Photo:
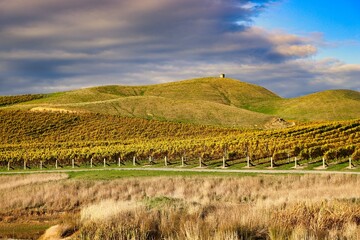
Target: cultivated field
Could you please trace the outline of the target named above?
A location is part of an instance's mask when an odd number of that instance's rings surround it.
[[[209,174],[181,176],[164,176],[160,173],[154,177],[138,176],[132,171],[105,171],[62,174],[52,174],[9,176],[0,176],[0,217],[0,237],[34,238],[40,236],[46,228],[52,226],[41,239],[51,239],[65,237],[72,239],[360,239],[360,176],[347,175],[235,175],[213,176]]]
[[[356,120],[302,124],[278,130],[250,130],[178,123],[174,123],[96,114],[86,114],[10,111],[0,111],[0,137],[2,141],[0,145],[0,170],[52,168],[61,167],[121,166],[133,164],[135,158],[136,165],[164,166],[167,158],[169,165],[180,166],[182,158],[188,167],[206,166],[211,167],[218,167],[224,165],[233,168],[243,168],[245,164],[263,168],[273,165],[282,168],[290,168],[295,166],[295,157],[300,167],[311,169],[322,164],[323,158],[331,169],[334,165],[339,170],[349,166],[350,157],[354,166],[358,166],[360,161],[360,120]]]

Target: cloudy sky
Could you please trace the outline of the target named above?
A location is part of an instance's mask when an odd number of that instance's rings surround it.
[[[347,89],[360,90],[360,20],[358,14],[360,10],[360,2],[356,0],[277,0],[92,0],[0,0],[0,95],[52,92],[108,84],[132,85],[161,83],[205,76],[216,76],[224,71],[229,77],[261,85],[284,97],[292,97],[327,89]]]

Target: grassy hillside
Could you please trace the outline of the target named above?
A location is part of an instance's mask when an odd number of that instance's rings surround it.
[[[182,122],[200,124],[233,126],[254,127],[261,126],[268,122],[272,117],[268,115],[254,112],[232,106],[220,104],[221,103],[197,100],[177,100],[153,96],[135,96],[100,102],[75,104],[66,106],[66,109],[69,109],[73,111],[86,111],[99,113],[143,118],[148,119],[163,120],[177,122]],[[63,106],[58,106],[62,108]]]
[[[231,79],[211,78],[199,78],[201,79],[188,80],[176,82],[144,86],[122,86],[118,85],[97,87],[58,93],[49,94],[46,99],[30,102],[40,104],[69,104],[89,102],[96,102],[128,97],[141,96],[161,97],[174,100],[197,100],[214,102],[226,105],[232,105],[238,107],[247,107],[254,103],[276,99],[280,99],[280,97],[266,89],[259,86]]]
[[[41,99],[11,106],[10,109],[59,110],[66,110],[82,112],[90,112],[115,115],[127,116],[169,121],[216,125],[254,127],[262,126],[267,122],[271,120],[273,116],[246,110],[245,107],[260,101],[269,101],[273,99],[280,99],[275,94],[261,87],[231,79],[209,78],[201,78],[192,80],[145,86],[105,86],[51,94]]]
[[[201,78],[203,79],[198,79],[178,82],[152,86],[143,94],[146,95],[159,96],[167,98],[185,100],[198,100],[214,102],[239,107],[246,107],[254,103],[275,99],[279,99],[280,97],[266,89],[259,86],[238,81],[239,80],[216,78]]]
[[[19,103],[9,104],[2,107],[7,109],[46,110],[88,112],[135,117],[168,121],[215,125],[250,127],[261,127],[272,120],[274,116],[283,118],[288,120],[309,121],[340,120],[360,118],[360,93],[356,91],[344,90],[338,90],[326,91],[292,99],[284,99],[262,87],[232,79],[212,78],[201,78],[197,79],[161,84],[144,86],[104,86],[50,94],[46,95],[41,98]]]
[[[346,90],[327,90],[329,91],[320,92],[297,98],[290,99],[274,104],[274,114],[279,115],[287,119],[293,119],[309,121],[328,120],[340,120],[360,118],[360,93],[356,91]]]

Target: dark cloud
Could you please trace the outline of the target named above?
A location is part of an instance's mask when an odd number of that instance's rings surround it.
[[[279,90],[284,83],[280,79],[287,78],[289,85],[304,87],[304,76],[310,78],[325,74],[323,69],[317,72],[305,64],[293,64],[296,59],[306,58],[316,53],[317,49],[313,45],[314,40],[277,32],[270,32],[251,26],[251,19],[262,11],[270,1],[238,0],[108,0],[101,1],[94,0],[4,0],[0,4],[0,94],[59,91],[73,88],[107,84],[146,84],[211,75],[227,69],[235,77],[244,77],[243,80],[262,83],[274,86]],[[244,75],[245,66],[251,66],[259,70]],[[284,95],[298,95],[303,90],[295,90]],[[346,79],[353,74],[352,70],[347,72]]]

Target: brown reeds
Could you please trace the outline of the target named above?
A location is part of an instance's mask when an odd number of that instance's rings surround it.
[[[35,184],[21,184],[10,191],[0,193],[0,212],[2,216],[9,215],[13,217],[12,221],[17,221],[35,213],[40,216],[49,215],[59,217],[61,213],[73,214],[78,220],[74,229],[78,229],[72,237],[79,239],[360,239],[360,177],[345,175],[279,175],[273,176],[239,177],[161,177],[121,179],[109,181],[93,181],[66,179],[50,182],[39,182]]]

